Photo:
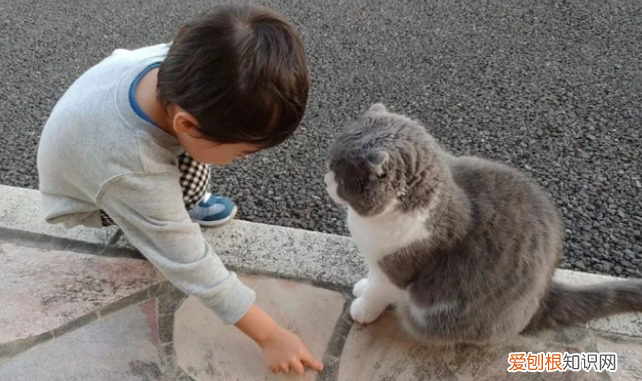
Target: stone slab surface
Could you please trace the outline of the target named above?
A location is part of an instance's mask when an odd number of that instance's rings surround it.
[[[236,220],[224,227],[203,229],[204,235],[214,246],[217,253],[226,265],[240,268],[246,271],[272,272],[283,276],[307,279],[349,287],[366,275],[366,269],[361,256],[351,239],[345,237]],[[642,337],[642,313],[619,315],[593,321],[583,326],[606,332]],[[557,269],[555,273],[555,279],[569,284],[587,284],[624,279],[600,275]],[[116,246],[132,249],[124,237]]]
[[[158,342],[158,328],[156,324],[156,300],[152,299],[140,304],[128,307],[50,341],[41,344],[5,362],[0,365],[0,380],[8,381],[161,381],[160,349]]]
[[[582,352],[592,345],[594,339],[589,329],[575,328],[560,332],[548,332],[535,336],[517,338],[512,342],[499,346],[480,347],[468,346],[440,347],[427,345],[416,341],[403,332],[395,315],[387,311],[379,320],[369,326],[354,325],[348,336],[340,361],[339,381],[369,381],[378,380],[411,381],[441,381],[445,380],[462,381],[545,380],[596,381],[597,374],[593,372],[575,372],[509,373],[507,370],[510,365],[508,361],[510,352]]]
[[[81,227],[75,227],[71,229],[67,229],[60,225],[53,225],[45,222],[44,213],[41,199],[40,192],[35,190],[0,185],[0,227],[60,238],[80,241],[93,244],[106,245],[110,242],[118,230],[116,227],[97,229]]]
[[[204,228],[203,233],[226,265],[240,268],[244,270],[277,273],[281,276],[325,282],[350,287],[367,273],[362,258],[352,240],[348,237],[249,222],[235,219],[230,224],[217,228]],[[124,236],[120,238],[117,247],[133,249]]]
[[[625,336],[612,334],[597,337],[597,352],[602,353],[609,352],[617,354],[617,372],[611,373],[611,381],[642,381],[642,340]]]
[[[110,258],[59,251],[52,251],[4,243],[0,242],[0,261],[2,268],[0,272],[0,344],[24,339],[51,331],[88,313],[109,305],[163,281],[164,277],[148,262],[140,260]]]
[[[595,330],[637,337],[642,337],[642,313],[630,313],[617,315],[595,320],[583,325],[584,326]],[[603,282],[620,281],[625,281],[626,279],[587,273],[558,269],[554,275],[554,279],[568,284],[577,285],[589,285]]]
[[[197,381],[233,381],[274,380],[290,379],[293,375],[273,375],[264,364],[261,351],[253,342],[232,326],[223,326],[211,311],[205,307],[196,299],[189,297],[177,311],[174,329],[174,340],[178,365],[187,373]],[[290,281],[254,276],[241,276],[241,280],[257,292],[256,303],[275,319],[279,324],[299,335],[306,344],[312,354],[321,361],[331,337],[336,323],[342,312],[345,302],[344,297],[338,293]],[[296,378],[302,380],[313,380],[317,373],[308,370],[304,376]]]

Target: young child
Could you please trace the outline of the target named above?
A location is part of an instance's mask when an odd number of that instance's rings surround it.
[[[234,273],[228,271],[201,233],[199,224],[207,226],[225,223],[234,217],[236,206],[229,199],[206,193],[210,176],[208,164],[224,165],[257,151],[278,145],[292,135],[304,115],[309,89],[309,73],[302,41],[289,23],[277,13],[261,7],[224,5],[209,9],[184,25],[172,42],[131,51],[119,49],[78,78],[57,103],[43,129],[38,154],[38,170],[47,223],[62,223],[68,228],[78,225],[95,227],[117,224],[132,244],[182,291],[200,298],[224,323],[236,326],[259,345],[269,368],[275,372],[303,374],[306,366],[320,371],[323,365],[311,356],[299,337],[281,327],[254,303],[255,293],[241,282]]]

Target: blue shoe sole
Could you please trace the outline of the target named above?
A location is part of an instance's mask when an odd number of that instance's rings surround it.
[[[231,221],[235,216],[237,212],[237,208],[235,205],[232,210],[228,216],[222,219],[214,221],[210,221],[196,220],[192,219],[192,221],[197,223],[202,226],[206,227],[210,227],[223,225]]]

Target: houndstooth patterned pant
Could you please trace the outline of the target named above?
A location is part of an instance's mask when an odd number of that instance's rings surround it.
[[[178,157],[180,173],[181,171],[180,184],[183,191],[183,200],[187,210],[193,209],[196,205],[204,196],[208,190],[210,185],[210,165],[198,163],[186,151]],[[114,221],[103,211],[101,211],[101,219],[103,226],[108,226],[115,225]]]

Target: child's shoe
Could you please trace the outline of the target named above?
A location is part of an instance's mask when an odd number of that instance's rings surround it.
[[[232,220],[236,214],[237,208],[233,201],[227,198],[214,195],[208,192],[189,213],[192,220],[202,226],[218,226],[226,223]]]

